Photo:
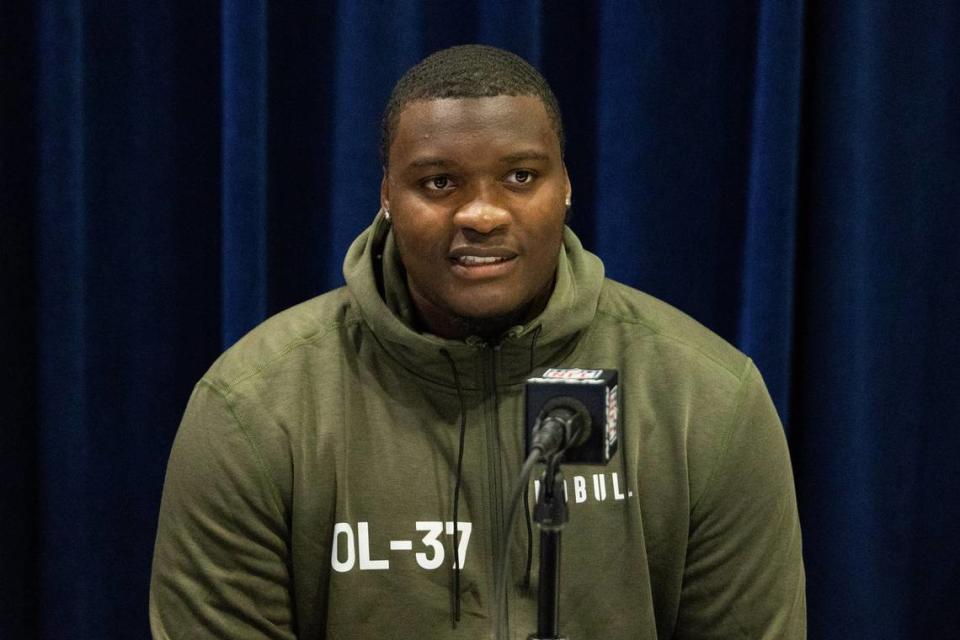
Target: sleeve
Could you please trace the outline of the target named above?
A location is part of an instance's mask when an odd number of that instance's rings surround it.
[[[194,390],[176,437],[169,460],[160,511],[152,569],[149,606],[151,630],[155,640],[202,639],[294,639],[288,541],[289,537],[281,497],[253,440],[240,424],[224,394],[203,380]]]
[[[782,426],[758,371],[750,362],[741,381],[734,414],[716,454],[712,456],[713,467],[699,496],[693,496],[688,547],[675,637],[681,639],[800,639],[806,637],[805,579],[795,489],[787,445]]]

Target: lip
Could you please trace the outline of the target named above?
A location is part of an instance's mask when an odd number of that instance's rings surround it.
[[[506,247],[497,247],[461,245],[455,247],[448,253],[448,257],[455,262],[467,257],[513,259],[518,255],[517,252]]]
[[[461,277],[469,279],[485,279],[504,275],[514,268],[518,253],[508,248],[502,247],[459,246],[449,252],[448,257],[454,273]]]

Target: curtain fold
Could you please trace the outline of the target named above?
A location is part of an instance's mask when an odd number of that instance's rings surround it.
[[[221,184],[222,194],[222,286],[223,348],[231,345],[266,316],[268,304],[268,172],[268,50],[269,42],[266,3],[262,0],[224,0],[221,6],[222,16],[222,164]]]
[[[89,631],[82,623],[88,615],[98,616],[91,576],[99,569],[86,570],[85,561],[101,559],[90,557],[90,540],[96,528],[90,513],[88,471],[91,461],[90,352],[91,313],[90,260],[85,248],[90,241],[87,158],[88,113],[87,36],[82,6],[75,4],[59,6],[52,3],[43,5],[39,16],[42,28],[38,38],[40,58],[39,79],[40,88],[38,137],[39,155],[38,219],[39,309],[56,309],[55,313],[40,313],[38,318],[39,350],[38,393],[53,396],[39,401],[39,429],[35,435],[39,452],[37,472],[39,511],[35,525],[40,553],[35,568],[39,585],[38,610],[58,610],[60,617],[80,623],[79,632]],[[38,620],[41,633],[50,634],[53,620]],[[79,548],[89,552],[82,556],[73,552]]]
[[[35,559],[37,555],[38,489],[35,479],[38,445],[35,438],[39,407],[36,395],[38,368],[36,357],[38,328],[35,324],[37,300],[35,267],[37,219],[26,213],[34,208],[38,189],[36,184],[37,138],[34,125],[33,100],[39,80],[33,68],[10,62],[20,58],[35,59],[39,44],[33,26],[37,19],[35,7],[13,12],[8,5],[0,5],[0,117],[0,327],[4,328],[0,346],[0,402],[3,406],[0,417],[0,496],[6,515],[0,527],[0,635],[21,630],[20,622],[36,618],[38,582]]]
[[[803,70],[803,3],[797,1],[761,4],[758,20],[749,147],[745,233],[742,258],[740,314],[736,340],[743,350],[753,356],[764,375],[767,386],[778,402],[778,409],[785,420],[790,416],[789,397],[792,357],[797,214],[797,194]]]
[[[564,114],[573,198],[571,224],[613,278],[652,293],[687,312],[756,359],[788,430],[797,481],[807,567],[811,638],[951,637],[960,623],[952,598],[960,568],[951,532],[960,530],[960,466],[954,461],[960,449],[960,337],[960,5],[758,0],[732,4],[480,2],[284,3],[244,0],[186,4],[51,2],[34,5],[24,0],[0,6],[0,70],[4,79],[0,195],[4,379],[0,493],[9,510],[0,543],[0,638],[147,638],[146,602],[154,531],[167,454],[192,386],[222,350],[272,313],[341,284],[342,254],[378,209],[380,113],[396,78],[429,51],[476,40],[512,49],[540,66],[557,94]]]
[[[328,245],[326,287],[335,287],[343,283],[340,266],[345,251],[357,234],[371,222],[379,207],[379,190],[382,174],[379,158],[379,137],[380,115],[394,81],[409,66],[421,58],[419,24],[421,7],[414,4],[391,3],[387,12],[373,5],[346,0],[339,2],[335,36],[336,48],[335,74],[329,88],[334,100],[332,145],[329,150],[332,160],[329,197],[332,218],[329,225],[330,241]]]
[[[927,2],[913,6],[856,2],[813,4],[808,23],[830,28],[808,29],[800,191],[801,223],[797,247],[798,281],[792,423],[798,426],[793,450],[801,505],[806,505],[805,543],[811,607],[823,617],[822,627],[838,637],[948,637],[960,614],[941,595],[960,577],[960,560],[947,532],[960,526],[960,513],[951,494],[960,488],[955,454],[960,450],[960,433],[955,427],[960,401],[957,386],[960,253],[960,120],[958,114],[960,7]]]

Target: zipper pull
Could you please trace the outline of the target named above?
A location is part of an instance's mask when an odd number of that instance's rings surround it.
[[[477,349],[484,349],[489,346],[485,340],[479,336],[475,335],[470,335],[464,340],[467,345]]]

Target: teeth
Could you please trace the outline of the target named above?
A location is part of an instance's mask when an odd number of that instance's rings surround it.
[[[458,258],[458,262],[463,265],[485,265],[504,261],[508,258],[500,257],[490,257],[468,256],[462,256]]]

